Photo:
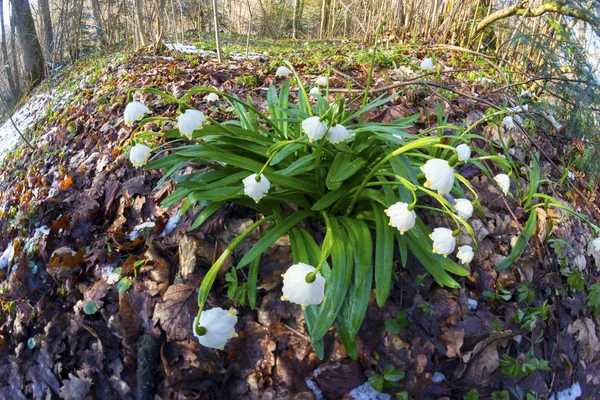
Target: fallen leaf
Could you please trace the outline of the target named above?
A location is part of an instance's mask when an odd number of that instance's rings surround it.
[[[581,342],[583,349],[583,359],[587,361],[591,361],[595,359],[600,349],[600,343],[596,333],[596,327],[593,321],[588,318],[580,318],[569,327],[569,332],[573,334],[576,342]]]
[[[168,341],[179,340],[183,340],[192,337],[192,324],[198,310],[195,293],[195,291],[189,284],[176,284],[169,287],[163,296],[163,302],[156,304],[154,316],[166,333]]]

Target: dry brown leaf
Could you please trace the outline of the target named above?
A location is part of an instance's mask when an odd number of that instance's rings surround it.
[[[461,348],[464,342],[464,329],[456,330],[448,329],[440,336],[440,340],[445,344],[446,348],[446,357],[451,358],[461,355]]]
[[[473,385],[488,386],[491,374],[499,367],[499,363],[498,346],[506,346],[509,339],[514,335],[511,330],[500,332],[493,331],[488,338],[478,343],[472,351],[464,353],[461,357],[463,364],[456,370],[455,374],[456,378],[462,379],[466,384]]]
[[[580,318],[569,327],[569,332],[573,334],[576,342],[581,342],[583,349],[583,360],[590,361],[594,360],[600,351],[600,343],[596,333],[596,327],[593,321],[588,318]]]
[[[191,337],[192,333],[192,323],[197,313],[198,308],[195,297],[195,291],[189,284],[177,284],[169,287],[163,297],[163,302],[157,304],[155,308],[154,317],[166,332],[168,341],[181,340]]]

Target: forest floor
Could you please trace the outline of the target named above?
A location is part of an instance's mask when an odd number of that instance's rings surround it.
[[[289,243],[280,240],[261,261],[256,309],[233,302],[227,295],[226,269],[221,271],[207,304],[239,309],[238,335],[220,352],[200,346],[192,333],[198,286],[208,269],[225,247],[251,221],[247,210],[226,206],[199,230],[187,232],[194,220],[190,210],[180,216],[181,203],[166,209],[159,204],[175,187],[170,181],[157,186],[161,173],[132,167],[126,153],[133,129],[122,122],[128,88],[154,87],[179,96],[194,85],[212,86],[247,100],[260,109],[266,109],[266,87],[282,83],[274,75],[283,58],[289,59],[307,82],[330,70],[331,95],[357,96],[366,84],[370,55],[367,48],[351,43],[318,43],[298,49],[270,48],[267,55],[256,49],[251,60],[235,54],[219,65],[212,53],[186,54],[178,51],[96,54],[61,72],[50,84],[69,96],[63,103],[55,102],[28,132],[37,150],[20,146],[4,158],[0,187],[0,399],[45,398],[143,398],[186,399],[371,399],[410,398],[427,399],[526,398],[591,399],[600,397],[600,346],[597,316],[588,304],[587,286],[599,282],[600,253],[588,245],[594,234],[585,223],[556,208],[538,209],[537,226],[522,256],[509,268],[499,272],[493,268],[508,255],[527,218],[519,199],[505,197],[477,168],[465,167],[460,171],[478,191],[485,218],[471,221],[480,246],[467,278],[457,278],[463,289],[440,288],[415,259],[396,269],[390,300],[380,309],[372,299],[358,337],[359,359],[351,361],[333,330],[325,338],[326,358],[318,359],[307,336],[300,307],[281,300],[281,275],[291,263]],[[428,49],[393,45],[377,56],[372,95],[398,94],[391,102],[368,112],[366,120],[383,122],[421,113],[410,134],[436,125],[438,103],[449,123],[470,125],[492,107],[517,106],[524,101],[480,58],[460,52],[437,51],[440,74],[420,72],[419,65]],[[589,192],[582,172],[567,178],[564,149],[551,141],[557,127],[546,121],[532,137],[519,128],[511,133],[493,124],[477,128],[477,134],[505,139],[511,147],[508,156],[528,166],[535,152],[540,153],[541,191],[556,197],[566,206],[599,222],[600,216],[594,191]],[[191,104],[216,120],[231,119],[231,106],[223,100],[209,105],[198,95]],[[139,96],[157,115],[176,116],[178,107],[162,103],[154,94]],[[535,102],[528,98],[529,112],[520,107],[516,122],[534,119]],[[546,359],[550,370],[527,370],[527,366]],[[383,393],[374,392],[368,382],[383,377]],[[436,216],[422,214],[429,227],[436,226]],[[134,228],[148,221],[155,225],[139,233]],[[230,268],[250,244],[235,251]],[[571,271],[577,271],[584,283],[573,282]]]

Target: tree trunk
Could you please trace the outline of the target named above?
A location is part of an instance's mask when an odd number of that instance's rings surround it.
[[[134,15],[135,15],[136,27],[138,34],[139,45],[144,46],[148,45],[148,41],[145,30],[143,7],[142,0],[135,0]]]
[[[218,18],[218,7],[217,0],[213,0],[213,9],[214,25],[215,33],[216,45],[219,64],[223,62],[222,58],[221,47],[220,36]]]
[[[300,0],[296,0],[294,1],[293,12],[292,31],[292,39],[297,39],[297,22],[299,7]]]
[[[10,65],[6,40],[5,25],[3,22],[0,27],[1,37],[1,46],[2,56],[3,62],[9,67],[3,69],[6,71],[7,79],[12,99],[16,99],[18,96],[17,90],[13,76],[12,70],[13,66]],[[4,21],[4,1],[0,0],[0,21]]]
[[[92,11],[93,17],[95,21],[96,27],[95,25],[96,30],[97,38],[101,45],[104,45],[105,43],[104,25],[101,17],[101,13],[99,4],[99,0],[92,0]],[[43,0],[46,1],[48,0]]]
[[[51,16],[49,4],[49,0],[39,0],[39,4],[41,20],[42,24],[43,36],[43,40],[44,50],[46,58],[50,60],[52,57],[54,41],[54,37]]]
[[[30,84],[34,84],[42,77],[44,69],[44,59],[42,50],[35,27],[34,21],[28,0],[11,0],[13,17],[15,23],[24,60],[25,72]]]
[[[319,32],[319,39],[323,39],[323,35],[325,34],[327,29],[328,15],[328,0],[322,0],[321,11],[321,18]]]

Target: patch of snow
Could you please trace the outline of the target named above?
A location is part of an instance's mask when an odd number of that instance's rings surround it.
[[[3,269],[9,266],[10,262],[11,263],[14,256],[14,249],[13,245],[14,241],[11,241],[0,257],[0,269]]]
[[[306,377],[305,382],[308,388],[312,391],[314,395],[316,400],[323,400],[324,398],[323,394],[319,387],[318,386],[312,379],[307,378]]]
[[[575,400],[579,398],[582,394],[581,387],[579,382],[575,382],[571,387],[559,392],[555,395],[550,396],[549,400]]]
[[[356,400],[387,400],[391,399],[391,394],[377,392],[367,381],[363,384],[353,389],[349,394],[350,397]]]
[[[478,303],[476,300],[469,298],[467,300],[467,305],[469,310],[473,310],[477,309],[478,305]]]
[[[170,217],[165,226],[164,230],[161,235],[162,237],[169,235],[176,227],[179,222],[181,217],[178,211],[177,213]]]
[[[204,56],[209,56],[213,57],[216,56],[216,53],[212,51],[208,51],[200,49],[195,46],[191,45],[187,45],[180,43],[165,43],[165,45],[169,50],[173,50],[188,54],[198,54]]]
[[[434,383],[439,383],[445,380],[446,380],[445,376],[441,373],[437,371],[433,374],[432,381]]]
[[[154,229],[156,223],[152,222],[145,222],[134,227],[132,231],[129,234],[129,239],[132,241],[139,237],[141,231],[148,229]]]
[[[158,58],[160,58],[167,61],[172,61],[176,60],[172,57],[162,56],[160,57]]]

